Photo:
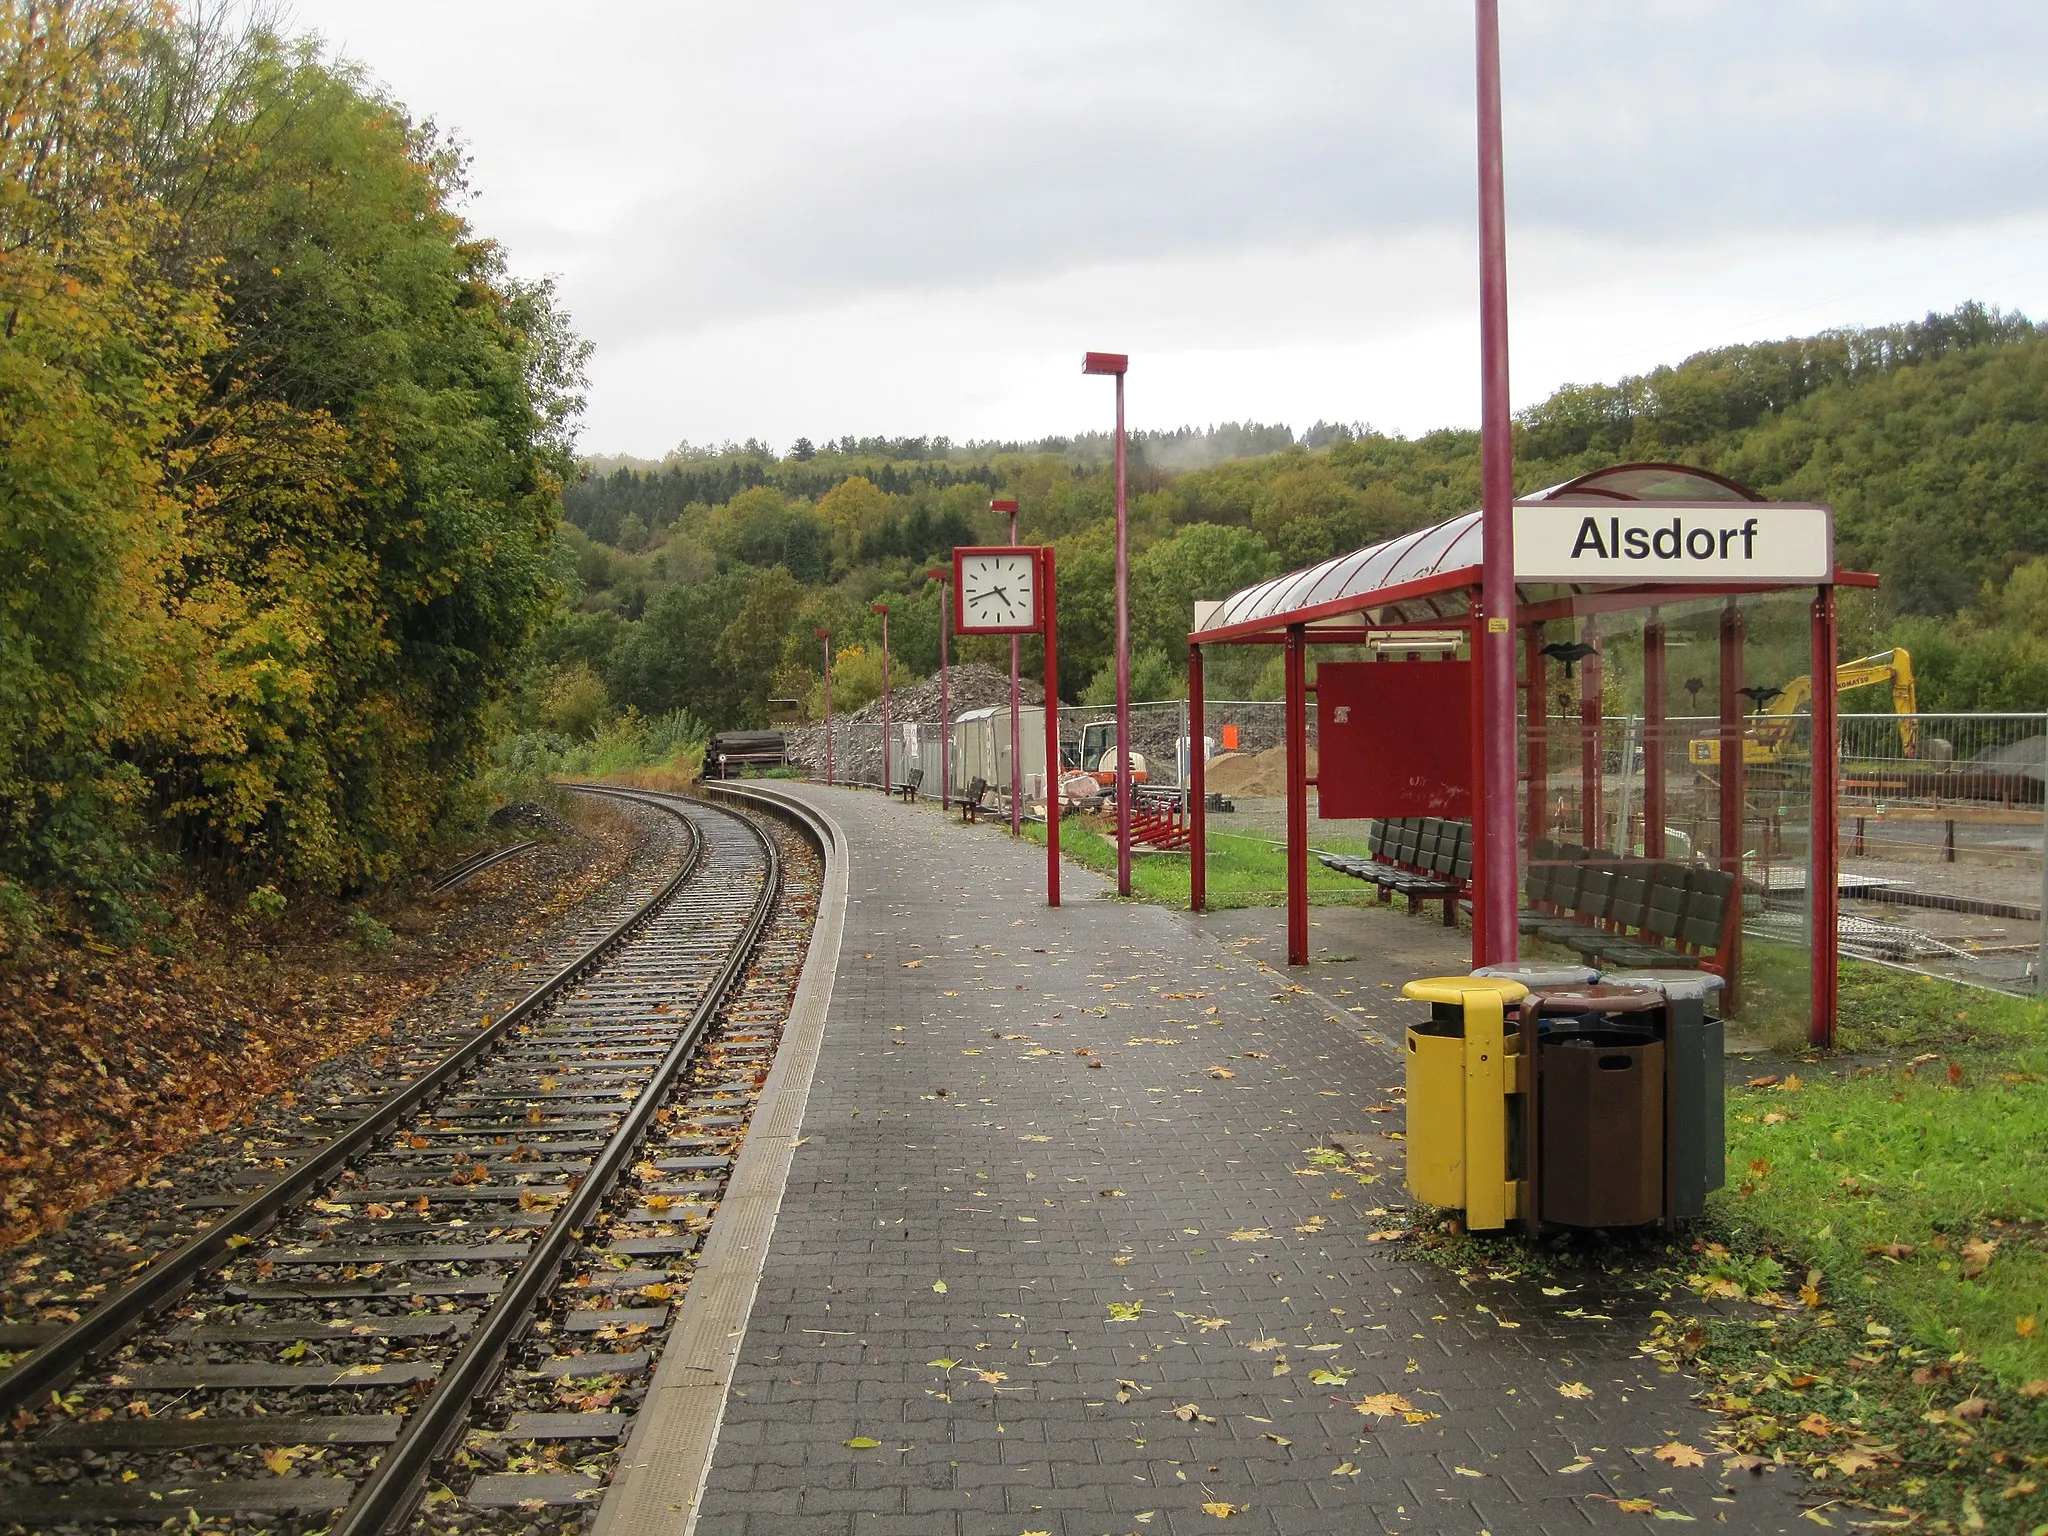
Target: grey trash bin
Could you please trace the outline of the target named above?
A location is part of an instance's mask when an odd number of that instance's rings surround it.
[[[1616,985],[1655,987],[1666,997],[1667,1085],[1665,1111],[1666,1143],[1667,1215],[1672,1220],[1704,1215],[1707,1194],[1725,1183],[1726,1150],[1725,1125],[1724,1029],[1722,1021],[1708,1012],[1714,996],[1726,984],[1721,977],[1702,971],[1643,970],[1608,973],[1604,979]]]

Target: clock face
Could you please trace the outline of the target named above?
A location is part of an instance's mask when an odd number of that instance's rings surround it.
[[[960,552],[957,558],[959,591],[959,625],[962,632],[1029,632],[1037,629],[1038,616],[1036,597],[1037,558],[1034,550],[997,549]]]

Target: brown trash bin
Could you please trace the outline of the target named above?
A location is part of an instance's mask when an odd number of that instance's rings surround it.
[[[1540,1208],[1544,1221],[1582,1227],[1627,1226],[1656,1221],[1664,1214],[1664,1044],[1644,1029],[1589,1028],[1553,1030],[1539,1043],[1541,1113]]]

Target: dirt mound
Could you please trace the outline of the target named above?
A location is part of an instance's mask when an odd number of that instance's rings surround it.
[[[1261,752],[1224,754],[1211,758],[1205,767],[1205,789],[1230,795],[1261,796],[1280,796],[1286,793],[1286,753],[1284,747],[1277,746]],[[1317,772],[1317,754],[1312,746],[1307,753],[1307,772],[1312,778]]]

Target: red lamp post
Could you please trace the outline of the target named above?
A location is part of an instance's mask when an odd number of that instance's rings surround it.
[[[1124,400],[1124,382],[1128,366],[1128,355],[1091,352],[1084,354],[1083,374],[1115,377],[1114,481],[1115,485],[1115,664],[1116,670],[1115,737],[1115,766],[1118,893],[1127,898],[1131,893],[1131,752],[1128,558]]]
[[[881,616],[882,671],[883,687],[881,789],[885,795],[889,794],[892,781],[891,770],[890,664],[888,620],[890,609],[886,603],[871,604],[871,610]]]
[[[1019,637],[1013,633],[1009,638],[1010,654],[1009,689],[1010,733],[1010,817],[1012,837],[1021,836],[1021,751],[1019,673]],[[1009,545],[1017,546],[1019,505],[1016,499],[993,499],[989,504],[991,511],[1008,514],[1009,524]]]
[[[1498,0],[1476,0],[1482,384],[1482,464],[1483,510],[1482,601],[1485,630],[1480,638],[1482,777],[1479,785],[1477,871],[1484,896],[1475,913],[1480,952],[1493,964],[1514,961],[1518,952],[1516,807],[1515,588],[1513,545],[1513,489],[1498,12]]]
[[[952,607],[949,588],[951,572],[945,569],[931,569],[926,572],[927,579],[940,582],[942,598],[940,641],[941,663],[941,812],[950,810],[950,702],[948,637]]]
[[[819,627],[813,634],[823,642],[823,693],[825,736],[824,749],[824,762],[825,782],[829,788],[833,782],[833,747],[831,697],[831,630]]]

